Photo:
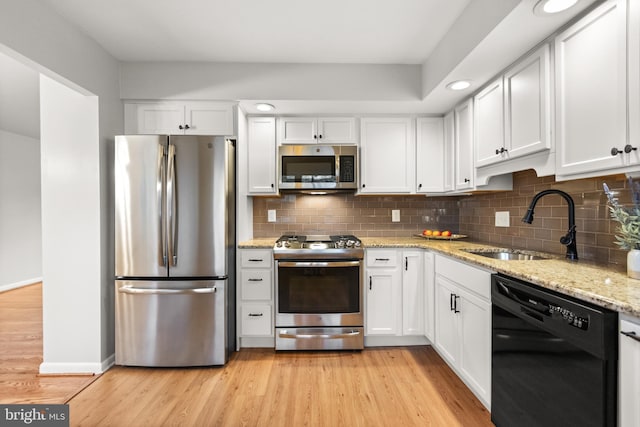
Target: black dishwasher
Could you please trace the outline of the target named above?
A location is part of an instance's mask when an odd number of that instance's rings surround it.
[[[617,313],[504,275],[494,274],[492,278],[492,344],[491,419],[497,427],[526,426],[615,426],[617,405],[617,318]]]

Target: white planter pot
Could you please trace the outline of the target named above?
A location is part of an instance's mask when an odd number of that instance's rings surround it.
[[[633,249],[629,251],[627,257],[627,273],[628,277],[635,279],[640,279],[640,250]]]

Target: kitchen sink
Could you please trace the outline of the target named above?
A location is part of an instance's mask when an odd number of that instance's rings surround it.
[[[465,252],[490,258],[501,260],[542,260],[549,259],[552,257],[545,256],[538,253],[524,250],[510,249],[461,249]]]

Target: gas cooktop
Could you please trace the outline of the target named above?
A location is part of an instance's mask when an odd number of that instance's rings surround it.
[[[361,241],[356,237],[352,235],[282,235],[276,242],[274,246],[274,258],[279,259],[294,258],[317,259],[331,259],[329,258],[342,259],[346,258],[355,259],[362,259],[364,255],[364,251],[361,246]]]

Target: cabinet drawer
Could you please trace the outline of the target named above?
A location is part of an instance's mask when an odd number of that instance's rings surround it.
[[[398,264],[398,255],[397,251],[393,250],[366,250],[366,263],[367,267],[396,267]]]
[[[242,250],[240,253],[241,263],[241,267],[246,268],[271,268],[272,264],[272,255],[271,250],[255,249],[257,250]]]
[[[243,304],[241,308],[241,336],[272,336],[274,332],[272,324],[272,306],[268,304]]]
[[[441,275],[458,284],[466,288],[470,291],[490,301],[491,289],[491,272],[474,267],[463,262],[442,256],[436,255],[435,273]]]
[[[272,271],[268,269],[248,269],[241,271],[241,299],[246,300],[271,300],[272,278]]]

